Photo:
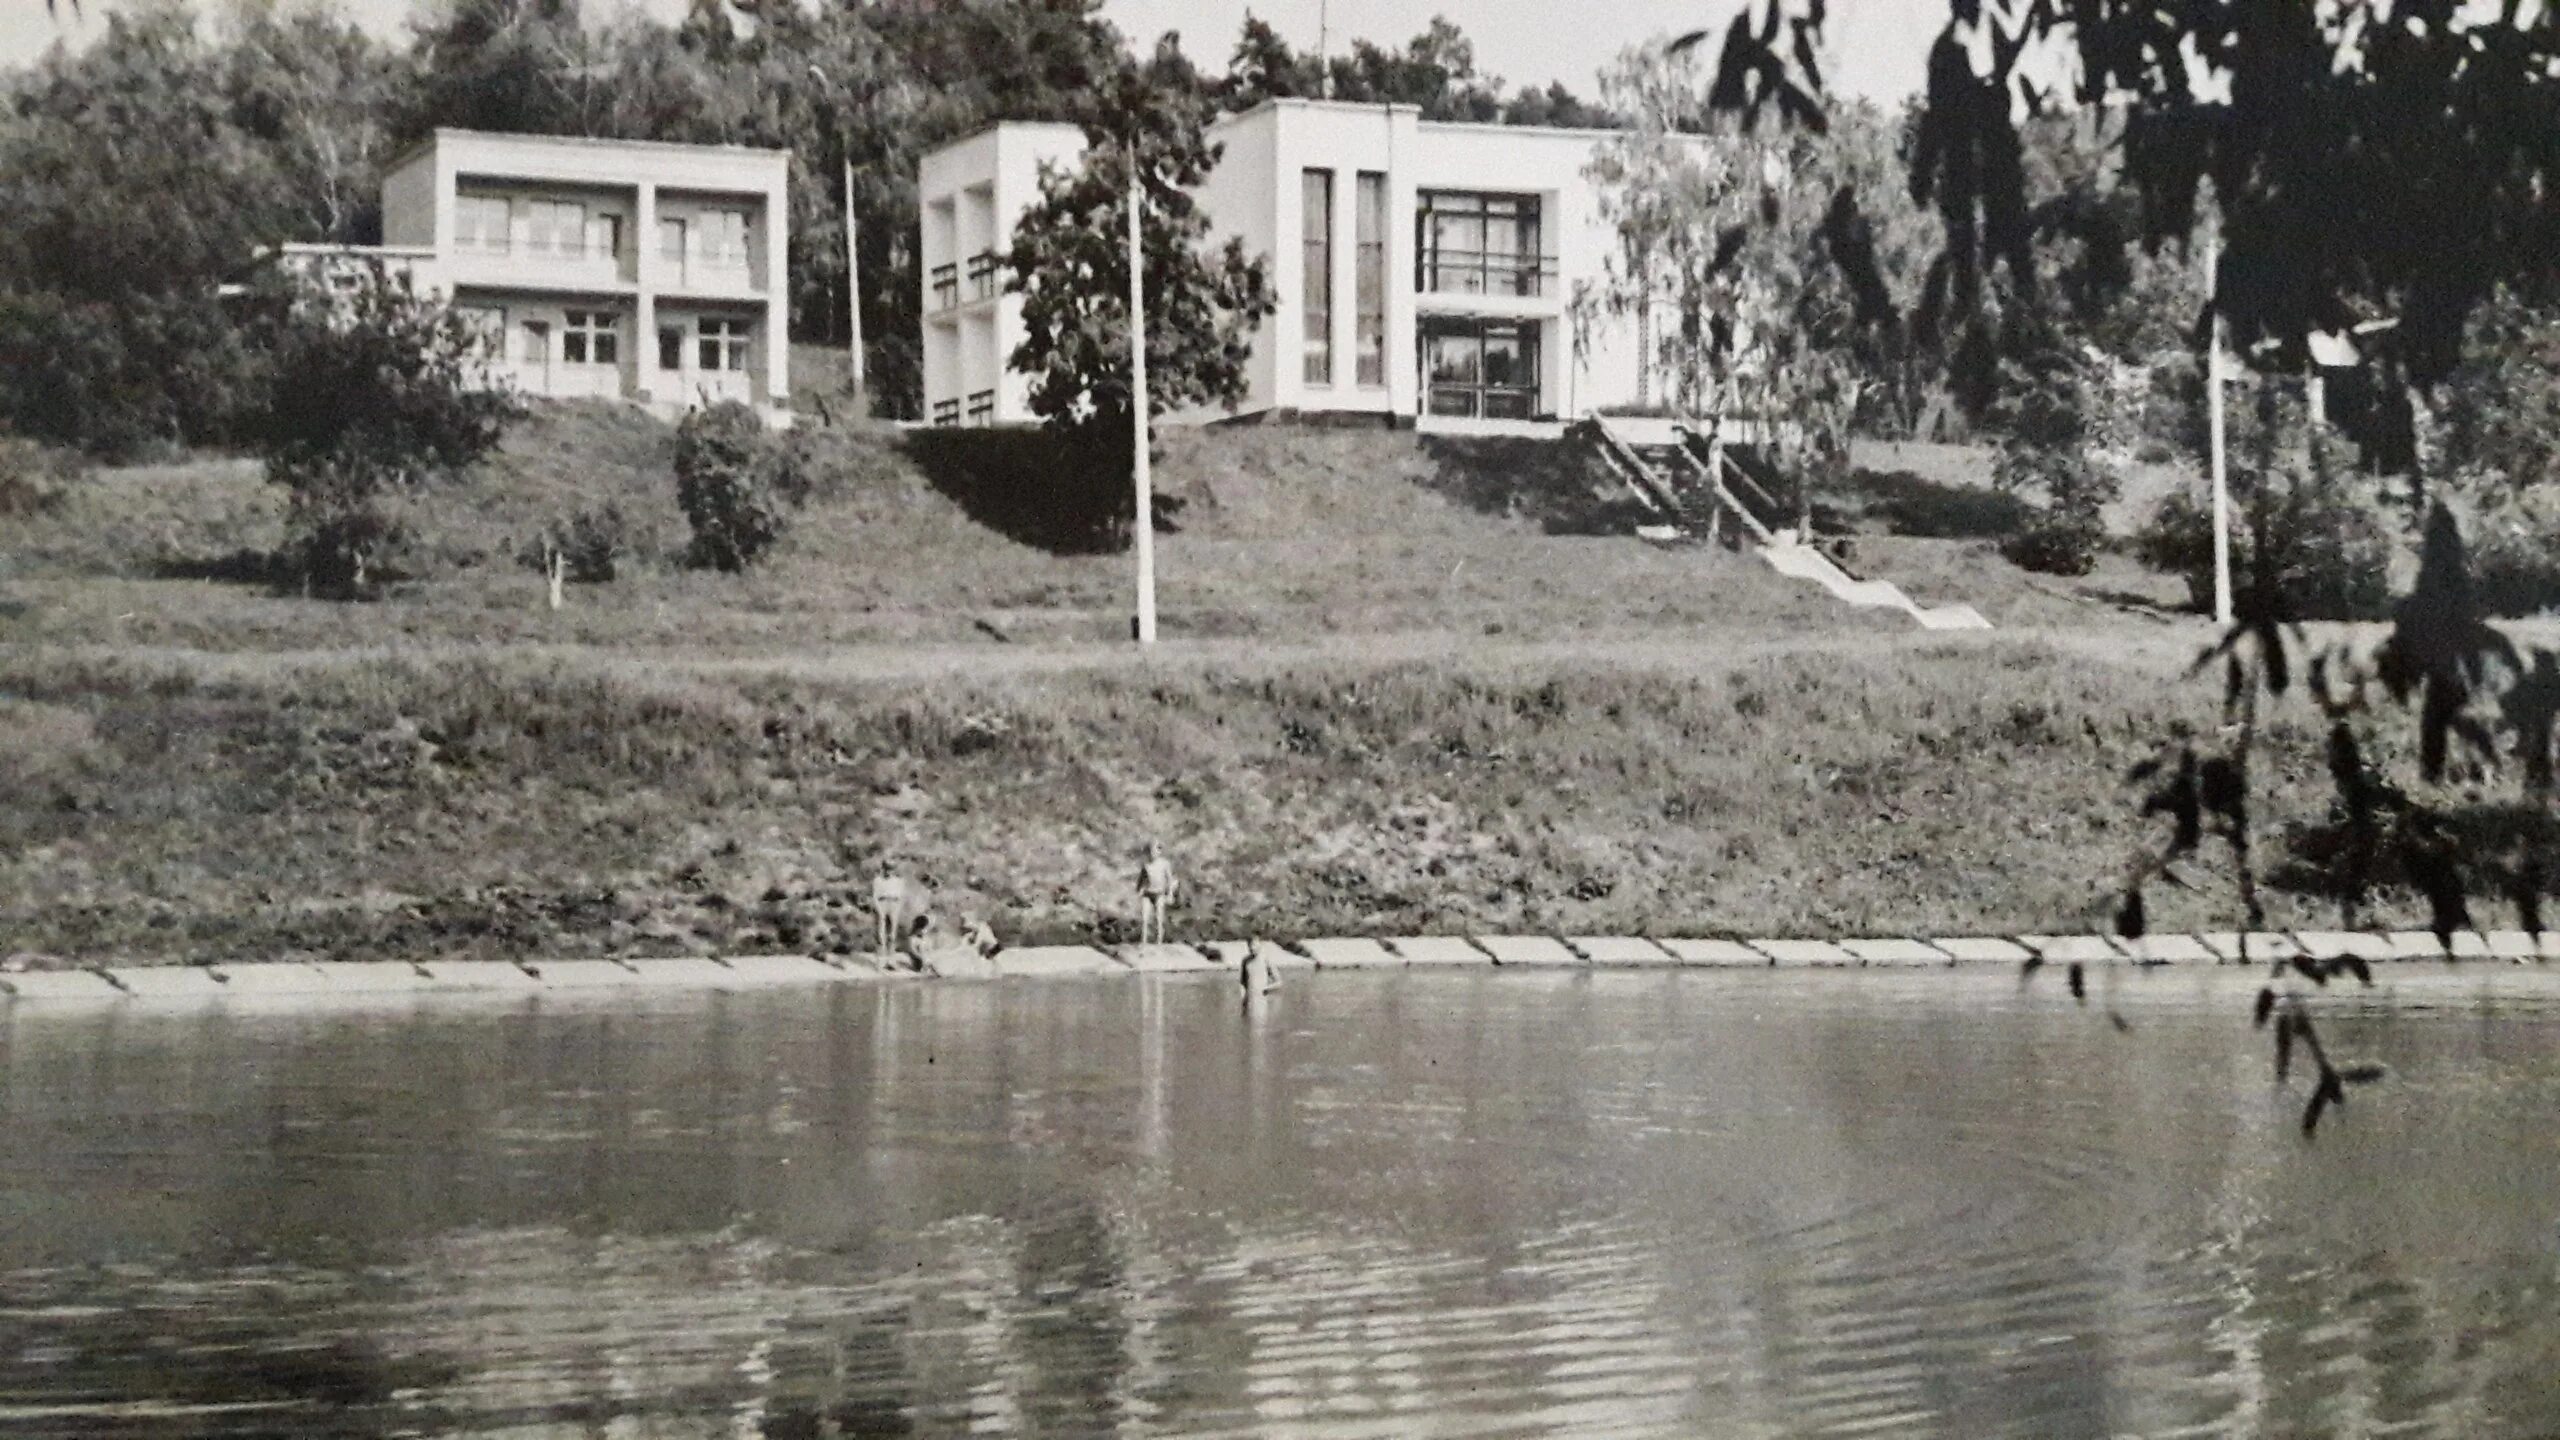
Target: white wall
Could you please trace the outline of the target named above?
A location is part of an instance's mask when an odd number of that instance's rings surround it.
[[[1242,410],[1333,411],[1412,419],[1421,408],[1419,326],[1425,314],[1517,317],[1541,325],[1540,409],[1565,418],[1636,399],[1638,366],[1635,320],[1596,313],[1578,355],[1571,311],[1578,281],[1597,297],[1618,240],[1586,171],[1607,133],[1421,122],[1413,107],[1290,100],[1222,119],[1209,132],[1223,158],[1197,193],[1218,245],[1233,236],[1266,261],[1278,307],[1256,332]],[[998,374],[998,422],[1028,422],[1027,381],[1007,364],[1021,336],[1019,297],[992,301],[992,321],[968,323],[966,260],[980,249],[1008,250],[1015,221],[1037,197],[1041,162],[1074,163],[1085,142],[1074,126],[1005,124],[925,156],[919,174],[926,278],[924,347],[927,402],[960,400]],[[1542,249],[1557,262],[1550,285],[1538,297],[1416,295],[1415,243],[1420,191],[1439,189],[1539,196]],[[1332,382],[1313,386],[1303,380],[1302,171],[1323,168],[1333,173]],[[1357,185],[1363,170],[1387,176],[1385,384],[1358,383]],[[959,266],[965,303],[937,321],[929,275],[941,263]],[[1227,413],[1214,406],[1173,418],[1206,421]]]

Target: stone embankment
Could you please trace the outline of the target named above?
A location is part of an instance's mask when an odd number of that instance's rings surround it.
[[[1113,948],[1063,946],[1004,949],[985,959],[962,951],[936,958],[926,973],[861,959],[784,956],[559,961],[287,962],[232,965],[20,969],[0,973],[0,1011],[82,1005],[392,998],[446,994],[530,997],[634,989],[740,990],[812,985],[1232,972],[1252,947],[1275,969],[1366,970],[1481,967],[1596,969],[1941,968],[1970,965],[2020,966],[2033,957],[2054,964],[2221,965],[2354,955],[2369,961],[2560,960],[2560,932],[2457,932],[2448,942],[2431,933],[2287,932],[2241,936],[2229,933],[2155,935],[2131,941],[2093,935],[1999,937],[1739,940],[1515,935],[1231,941]]]

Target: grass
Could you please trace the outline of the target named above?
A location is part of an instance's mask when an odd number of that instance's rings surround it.
[[[991,495],[1037,493],[1046,446],[1036,435],[990,435],[955,459],[941,438],[879,429],[839,432],[829,440],[835,478],[770,561],[744,577],[690,573],[674,562],[685,535],[667,466],[668,429],[626,409],[571,406],[548,410],[512,433],[502,454],[463,481],[419,499],[403,515],[420,538],[403,581],[383,603],[335,606],[275,594],[242,562],[281,540],[282,499],[242,462],[99,474],[73,503],[19,527],[0,548],[12,613],[0,614],[0,641],[266,650],[435,643],[542,643],[634,648],[774,649],[878,644],[1100,643],[1126,636],[1132,579],[1125,555],[1070,554],[987,523]],[[1180,507],[1157,548],[1163,633],[1177,637],[1272,637],[1422,631],[1529,638],[1684,629],[1764,635],[1879,626],[1742,557],[1654,548],[1598,525],[1610,497],[1549,447],[1439,445],[1388,432],[1239,427],[1167,433],[1158,488]],[[516,558],[548,521],[609,505],[622,515],[632,546],[614,584],[574,588],[562,613],[544,610],[541,578]]]
[[[887,850],[924,881],[942,913],[982,912],[1011,940],[1120,938],[1134,857],[1148,836],[1163,836],[1187,874],[1193,935],[1530,931],[1742,935],[2039,931],[2092,925],[2139,826],[2115,778],[2171,725],[2212,723],[2210,687],[2164,683],[2188,648],[1979,636],[1855,647],[1814,639],[1721,657],[1681,647],[1406,659],[1228,654],[1136,664],[891,679],[782,667],[639,665],[596,654],[243,663],[213,656],[142,658],[28,650],[0,654],[0,705],[19,744],[0,765],[0,901],[15,947],[83,959],[674,953],[839,948],[861,931],[850,901],[869,856]],[[2315,733],[2289,722],[2269,811],[2310,826],[2326,797]],[[2228,927],[2231,899],[2208,874],[2153,897],[2154,926]],[[2278,891],[2275,923],[2314,924],[2327,912],[2314,897]]]
[[[1896,616],[1847,609],[1743,556],[1629,537],[1622,492],[1564,447],[1281,426],[1168,432],[1156,475],[1174,509],[1158,544],[1164,647],[1150,658],[1126,645],[1130,563],[1043,535],[1035,498],[1051,453],[1036,437],[830,432],[828,479],[771,561],[743,577],[685,571],[663,426],[619,408],[545,410],[477,473],[412,505],[411,574],[376,603],[336,604],[275,592],[254,562],[282,536],[279,497],[240,462],[104,472],[0,546],[0,881],[9,946],[87,960],[830,949],[860,929],[852,878],[883,847],[929,882],[942,911],[983,910],[1009,939],[1117,938],[1136,850],[1161,834],[1190,876],[1193,934],[1532,930],[1774,934],[2047,929],[2084,923],[2135,832],[2113,777],[2167,725],[2210,723],[2207,687],[2169,684],[2202,632],[2090,602],[2107,585],[2024,578],[1977,539],[1867,533],[1855,563],[1933,601],[1968,600],[2012,631],[1933,639]],[[518,552],[547,522],[610,504],[631,540],[620,574],[551,613]],[[2229,923],[2211,882],[2154,904],[2155,924]],[[1967,461],[1952,453],[1906,469],[1952,495]],[[2278,783],[2307,814],[2317,756]],[[1976,504],[1893,480],[1884,497]]]

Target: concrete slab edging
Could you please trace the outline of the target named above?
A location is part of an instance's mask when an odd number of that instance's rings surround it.
[[[284,961],[234,965],[80,966],[0,970],[0,1013],[72,1007],[409,1001],[459,995],[525,1000],[639,989],[737,991],[828,985],[1146,976],[1229,976],[1250,949],[1278,969],[1376,970],[1543,969],[1658,971],[1681,969],[1908,969],[2023,965],[2026,960],[2135,967],[2261,965],[2301,955],[2319,959],[2352,954],[2376,964],[2528,963],[2560,960],[2560,932],[2462,931],[2445,940],[2427,932],[2259,932],[2242,937],[2234,933],[2160,934],[2131,941],[2086,934],[1926,938],[1905,936],[1817,939],[1503,935],[1218,940],[1142,947],[1044,946],[999,950],[989,959],[924,975],[868,957],[757,956],[554,960]]]

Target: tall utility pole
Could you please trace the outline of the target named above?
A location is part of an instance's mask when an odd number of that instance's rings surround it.
[[[1319,42],[1318,53],[1320,98],[1329,100],[1331,96],[1329,57],[1329,0],[1319,0]]]
[[[1134,431],[1133,470],[1135,493],[1134,533],[1137,570],[1136,643],[1150,647],[1156,640],[1156,616],[1152,534],[1152,494],[1150,460],[1150,396],[1146,356],[1146,323],[1143,298],[1144,267],[1141,234],[1141,206],[1142,184],[1134,140],[1129,146],[1128,253],[1133,426]]]
[[[866,365],[859,280],[859,234],[855,195],[855,174],[848,137],[844,168],[848,326],[850,379],[855,414],[859,417],[867,413]]]
[[[866,370],[862,326],[859,275],[858,223],[850,114],[852,102],[850,85],[840,85],[826,70],[812,61],[807,70],[824,85],[842,90],[844,109],[838,116],[839,138],[843,147],[844,215],[846,234],[846,299],[848,311],[849,375],[855,415],[866,414]]]
[[[2233,621],[2233,608],[2223,386],[2224,321],[2218,297],[2218,237],[2208,240],[2206,258],[2211,313],[2208,373],[2210,462],[2214,517],[2215,612],[2217,623],[2228,627]]]

